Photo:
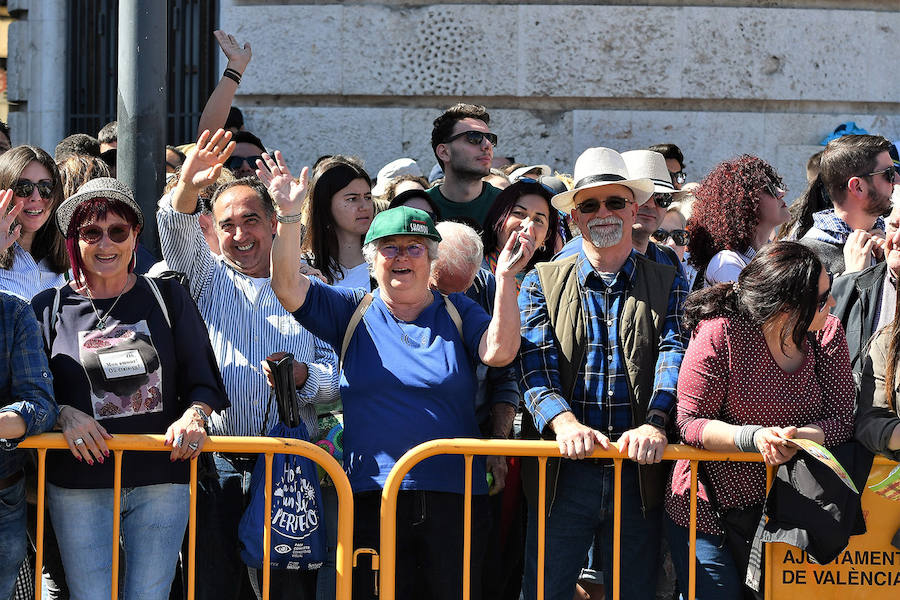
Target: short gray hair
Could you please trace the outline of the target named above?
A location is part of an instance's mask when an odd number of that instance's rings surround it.
[[[375,256],[377,252],[379,242],[386,238],[379,238],[363,246],[362,251],[364,259],[368,265],[369,274],[373,274]],[[422,243],[426,246],[430,264],[430,268],[433,268],[439,254],[438,245],[437,241],[427,238],[421,237]]]
[[[471,265],[480,266],[483,260],[484,254],[483,243],[479,234],[471,227],[462,223],[447,221],[442,221],[435,226],[442,238],[441,246],[441,265],[445,268],[455,271],[459,271],[465,268],[471,268]]]

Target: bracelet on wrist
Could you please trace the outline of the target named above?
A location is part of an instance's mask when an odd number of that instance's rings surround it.
[[[223,73],[223,77],[226,77],[233,80],[237,85],[240,85],[242,77],[240,73],[235,70],[227,67]]]
[[[195,404],[196,405],[191,405],[190,409],[194,411],[200,418],[202,422],[204,429],[208,427],[209,417],[205,412],[200,406]]]
[[[755,443],[755,434],[764,427],[757,425],[746,425],[738,428],[734,434],[734,443],[738,450],[744,452],[759,452],[759,451]]]
[[[293,215],[282,215],[276,212],[276,218],[279,223],[288,224],[299,223],[302,219],[302,213],[298,213]]]

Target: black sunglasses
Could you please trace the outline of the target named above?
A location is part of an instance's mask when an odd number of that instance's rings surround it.
[[[655,193],[652,197],[657,206],[661,208],[667,208],[671,205],[674,200],[673,195],[669,193]]]
[[[590,199],[575,206],[576,209],[583,214],[591,214],[597,212],[600,208],[604,203],[608,211],[614,211],[621,210],[629,204],[634,202],[622,197],[613,196],[604,200]]]
[[[888,183],[894,183],[897,172],[896,166],[892,164],[892,165],[884,169],[874,172],[865,174],[864,177],[869,177],[877,175],[883,175]]]
[[[225,163],[226,167],[233,171],[239,169],[245,161],[250,167],[255,169],[257,165],[257,161],[262,159],[261,155],[245,156],[247,157],[232,155]]]
[[[465,136],[467,142],[474,145],[481,145],[483,139],[487,139],[495,148],[498,144],[498,138],[496,134],[472,130],[468,130],[454,135],[447,139],[444,143],[449,143],[461,137]]]
[[[45,200],[51,198],[53,189],[53,183],[47,180],[43,180],[35,182],[25,179],[19,179],[12,187],[15,197],[28,198],[32,195],[34,189],[37,188],[40,197]]]
[[[832,292],[833,276],[832,272],[827,272],[829,280],[829,285],[827,290],[818,298],[817,309],[818,311],[822,311],[825,307]]]
[[[682,170],[677,172],[670,172],[670,175],[672,183],[680,185],[684,184],[686,180],[686,173]]]
[[[655,231],[652,236],[658,243],[664,243],[671,237],[677,246],[686,246],[690,239],[690,235],[688,231],[683,229],[677,229],[670,231],[660,228]]]

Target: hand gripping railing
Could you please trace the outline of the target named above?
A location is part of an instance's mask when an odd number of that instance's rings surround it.
[[[351,579],[350,572],[352,549],[353,498],[350,485],[341,465],[328,453],[314,444],[294,439],[259,437],[240,437],[210,436],[203,447],[202,452],[227,452],[247,454],[264,454],[266,470],[265,495],[265,514],[271,515],[272,501],[272,463],[274,454],[293,454],[309,458],[322,467],[334,482],[339,500],[339,514],[346,517],[338,519],[338,536],[336,560],[337,583],[336,600],[351,600]],[[122,456],[124,451],[156,451],[171,452],[171,448],[164,445],[165,437],[161,435],[132,435],[118,434],[105,442],[114,455],[114,515],[112,539],[113,544],[111,581],[112,585],[111,600],[118,599],[118,544],[120,529],[120,516]],[[19,448],[35,448],[38,455],[38,479],[36,536],[35,599],[41,599],[41,573],[43,557],[43,545],[46,457],[47,449],[70,451],[63,436],[57,432],[29,437],[19,444]],[[190,463],[190,503],[188,569],[188,600],[194,599],[197,489],[197,461],[193,459]],[[264,553],[263,564],[270,565],[271,518],[268,518],[263,540]],[[263,599],[268,600],[271,580],[270,568],[263,568]]]
[[[475,455],[500,456],[539,457],[537,563],[537,599],[544,600],[544,581],[546,497],[546,470],[547,458],[560,458],[558,443],[550,441],[527,441],[460,439],[431,440],[413,448],[398,460],[385,482],[381,507],[381,538],[380,575],[382,600],[395,600],[396,568],[396,515],[398,494],[403,477],[420,461],[436,455],[463,455],[465,459],[464,536],[463,557],[463,600],[470,600],[472,463]],[[726,453],[706,451],[683,445],[668,445],[663,455],[663,461],[690,460],[690,472],[689,579],[688,600],[694,600],[696,596],[696,571],[697,483],[698,462],[704,461],[762,462],[761,454],[737,452]],[[619,453],[618,445],[611,443],[609,450],[596,449],[590,456],[594,458],[608,458],[614,461],[614,504],[613,571],[616,576],[615,582],[619,584],[621,521],[621,477],[623,460],[629,460]],[[766,544],[764,597],[772,598],[772,545]],[[775,468],[767,467],[767,488],[771,486]],[[611,592],[613,600],[620,600],[619,585],[615,585]],[[874,464],[895,464],[887,459],[877,457]]]

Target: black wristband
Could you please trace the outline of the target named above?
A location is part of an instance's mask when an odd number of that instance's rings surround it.
[[[239,86],[241,82],[241,74],[234,69],[226,68],[223,73],[223,77],[226,77],[233,80]]]

